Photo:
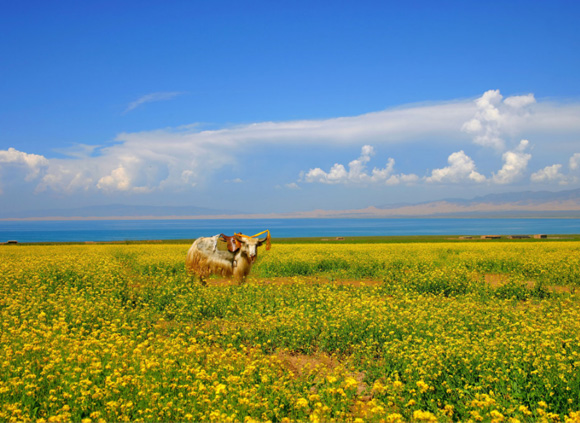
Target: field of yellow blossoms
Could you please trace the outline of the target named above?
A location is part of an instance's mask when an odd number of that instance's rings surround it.
[[[533,421],[580,422],[580,242],[469,242],[378,244],[275,244],[270,251],[262,250],[251,277],[244,285],[213,279],[205,287],[184,273],[187,244],[0,246],[0,421],[67,422],[184,422],[191,421],[234,422],[272,421],[351,422],[447,421],[500,422]]]

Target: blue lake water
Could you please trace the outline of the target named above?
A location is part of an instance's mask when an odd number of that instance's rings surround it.
[[[15,240],[19,242],[65,242],[188,239],[222,233],[229,234],[240,232],[250,235],[269,229],[273,237],[395,236],[408,235],[470,235],[493,234],[511,235],[552,234],[580,234],[580,219],[516,218],[495,218],[491,219],[471,218],[401,218],[399,219],[272,219],[254,220],[238,219],[216,220],[106,220],[84,221],[0,221],[0,242]]]

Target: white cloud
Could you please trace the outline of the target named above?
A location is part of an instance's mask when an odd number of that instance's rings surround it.
[[[509,97],[504,100],[504,104],[505,104],[515,109],[520,109],[529,105],[536,103],[535,98],[533,94],[529,94],[521,96],[513,96]]]
[[[354,160],[349,163],[349,174],[348,176],[351,182],[364,182],[369,179],[366,173],[366,166],[367,164],[375,153],[373,147],[369,145],[362,146],[361,156],[357,159]]]
[[[451,154],[448,158],[449,167],[433,170],[431,175],[424,180],[429,183],[454,183],[465,182],[467,181],[480,183],[486,180],[485,176],[477,172],[474,161],[461,150]]]
[[[0,194],[3,194],[2,184],[7,183],[18,183],[22,181],[29,182],[35,181],[45,173],[49,165],[49,160],[42,155],[30,154],[11,148],[7,150],[0,150]]]
[[[59,192],[72,193],[76,191],[87,191],[94,186],[94,182],[93,173],[86,169],[85,170],[75,167],[71,167],[61,163],[57,159],[52,159],[49,167],[40,182],[36,187],[35,192],[41,192],[51,188]]]
[[[345,168],[342,164],[334,164],[328,173],[319,168],[310,169],[305,176],[305,181],[310,183],[315,182],[330,184],[342,183],[347,182],[348,178],[348,173]]]
[[[102,146],[98,145],[89,145],[80,143],[76,143],[68,148],[60,149],[55,149],[54,151],[58,152],[67,156],[80,159],[84,159],[92,156],[95,151]]]
[[[362,148],[360,157],[350,162],[347,171],[344,165],[336,163],[326,172],[320,168],[311,169],[300,178],[306,182],[313,183],[315,182],[327,184],[355,184],[382,183],[391,185],[403,182],[410,183],[419,179],[416,175],[393,174],[395,159],[389,158],[386,167],[381,169],[374,168],[370,174],[367,171],[367,165],[375,154],[373,146],[365,145]]]
[[[535,183],[557,183],[561,185],[565,185],[578,182],[579,178],[574,174],[580,167],[580,153],[574,153],[569,160],[569,174],[562,173],[563,168],[563,164],[554,164],[539,170],[531,175],[530,180]]]
[[[112,171],[111,174],[100,178],[97,184],[97,188],[105,190],[113,190],[126,191],[131,188],[131,180],[126,170],[122,165]]]
[[[387,181],[392,176],[394,168],[395,162],[394,158],[389,158],[385,167],[381,169],[374,168],[371,176],[371,180],[376,181]]]
[[[144,104],[153,102],[164,101],[172,99],[185,93],[181,92],[156,92],[149,94],[145,95],[134,101],[129,104],[124,113],[131,111]]]
[[[510,183],[526,170],[528,155],[515,149],[506,153],[506,145],[522,138],[533,139],[536,153],[539,157],[543,151],[566,151],[572,154],[571,148],[576,149],[575,141],[580,135],[580,104],[537,102],[532,94],[504,98],[498,90],[485,92],[477,101],[459,100],[435,104],[418,104],[355,116],[329,119],[280,122],[261,122],[212,130],[202,130],[194,125],[150,131],[118,134],[114,144],[102,147],[79,144],[61,152],[68,154],[67,158],[47,158],[10,149],[0,153],[0,168],[19,167],[24,179],[37,184],[36,191],[50,190],[71,193],[81,190],[125,193],[180,189],[202,185],[224,167],[236,164],[243,168],[245,159],[257,149],[274,152],[277,147],[308,148],[312,146],[329,146],[366,145],[359,158],[347,164],[336,164],[329,169],[313,168],[308,173],[308,180],[321,183],[394,184],[417,182],[416,169],[409,169],[410,174],[395,174],[395,160],[389,159],[383,167],[369,169],[374,152],[373,147],[396,145],[412,157],[416,145],[430,143],[445,151],[465,151],[464,145],[472,140],[482,146],[494,146],[503,155],[504,167],[489,179],[497,183]],[[430,181],[461,179],[480,183],[486,178],[476,171],[472,159],[454,156],[455,162],[429,176]],[[151,101],[169,99],[181,93],[154,93],[136,101],[129,107],[134,108]],[[580,165],[580,155],[574,155],[570,160],[571,171]],[[546,134],[545,138],[529,137],[529,133]],[[418,168],[430,167],[422,161]],[[305,173],[301,180],[307,180]]]
[[[572,156],[569,160],[569,166],[570,170],[576,170],[580,168],[580,153],[576,153],[572,155]]]
[[[285,187],[292,190],[296,190],[300,189],[299,185],[297,183],[293,182],[291,183],[285,184]]]
[[[567,184],[567,179],[565,175],[561,173],[562,164],[553,164],[555,165],[548,166],[532,174],[530,178],[531,181],[537,183],[558,182],[561,184]]]
[[[157,131],[141,133],[121,134],[117,137],[118,143],[98,150],[90,157],[82,158],[52,159],[44,177],[37,188],[38,191],[52,190],[62,192],[72,192],[76,190],[95,190],[111,193],[116,191],[137,193],[196,186],[205,180],[209,174],[234,161],[235,150],[217,142],[213,143],[205,139],[198,133],[188,131]]]
[[[513,131],[513,126],[519,124],[521,120],[526,120],[531,116],[527,106],[534,105],[536,101],[533,94],[509,97],[504,100],[499,90],[489,90],[480,97],[475,102],[477,110],[473,118],[469,120],[462,125],[462,130],[474,136],[473,141],[481,146],[494,148],[499,151],[503,151],[505,148],[504,134]]]
[[[502,157],[504,163],[502,168],[498,172],[493,174],[493,182],[500,184],[505,184],[513,182],[522,176],[526,169],[528,162],[531,158],[531,154],[525,152],[529,144],[529,140],[521,140],[517,148],[511,151],[505,152]]]
[[[398,175],[393,175],[389,176],[387,180],[385,182],[386,185],[397,185],[401,183],[408,184],[412,184],[418,181],[419,179],[418,175],[412,174],[396,174]]]
[[[45,170],[49,163],[48,159],[41,155],[31,154],[19,151],[13,148],[9,148],[8,150],[0,150],[0,167],[20,167],[24,169],[26,174],[25,179],[28,181],[35,179]]]

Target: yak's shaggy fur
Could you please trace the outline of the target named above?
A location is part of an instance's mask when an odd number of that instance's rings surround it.
[[[188,252],[186,258],[186,268],[189,273],[198,276],[202,282],[210,275],[214,274],[229,278],[232,277],[238,281],[244,280],[251,270],[252,265],[257,256],[257,248],[265,241],[254,238],[240,238],[241,246],[237,251],[231,252],[226,249],[224,250],[218,248],[219,234],[212,237],[203,237],[198,239],[193,243]]]

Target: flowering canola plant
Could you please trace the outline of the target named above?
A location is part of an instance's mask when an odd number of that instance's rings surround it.
[[[184,260],[187,244],[0,246],[0,421],[62,422],[155,421],[353,421],[580,421],[580,301],[576,293],[580,283],[580,242],[432,243],[431,244],[276,244],[260,257],[247,284],[232,284],[214,278],[206,288],[185,273]]]

